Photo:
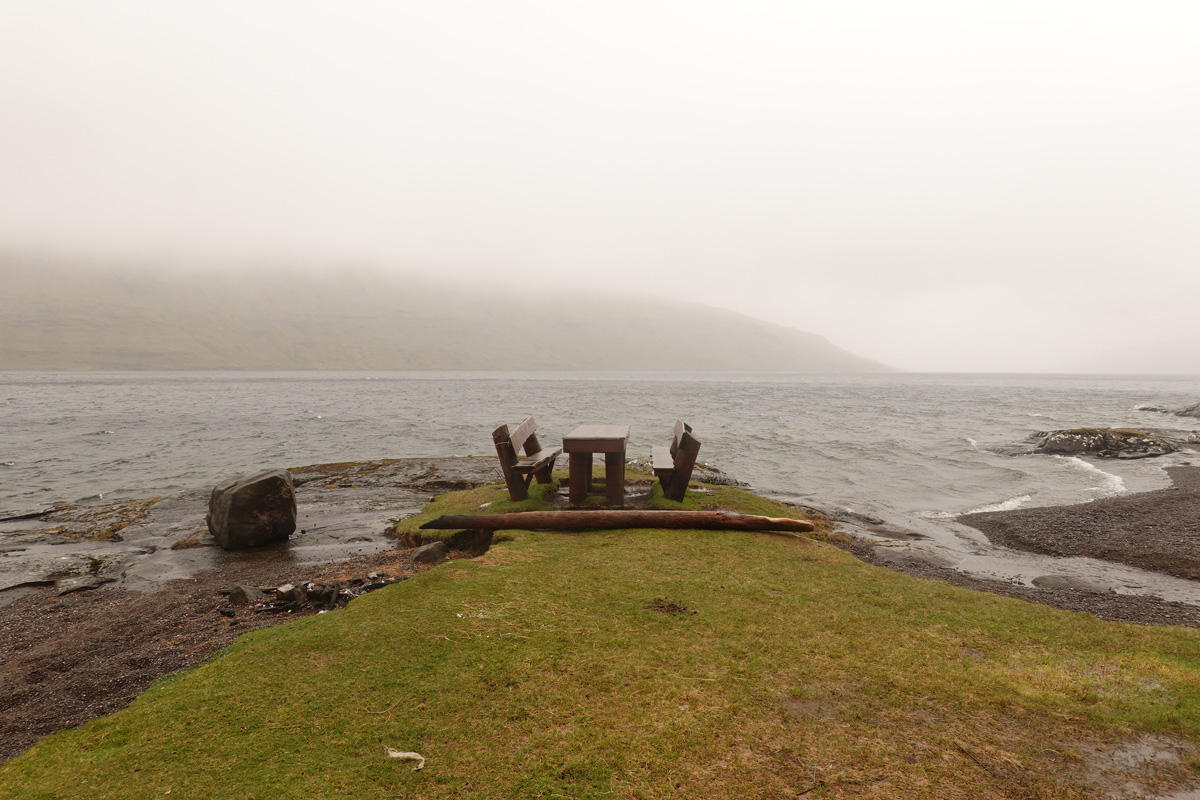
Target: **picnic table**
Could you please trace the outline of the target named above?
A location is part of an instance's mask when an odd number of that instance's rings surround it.
[[[563,450],[569,457],[569,503],[575,506],[582,505],[586,500],[592,477],[593,454],[604,453],[605,465],[606,497],[610,505],[624,506],[625,462],[630,429],[628,425],[594,424],[584,424],[563,437]]]

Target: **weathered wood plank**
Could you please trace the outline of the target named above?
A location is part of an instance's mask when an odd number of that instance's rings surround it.
[[[624,505],[625,465],[625,452],[605,452],[605,465],[606,497],[609,504],[617,506]]]
[[[535,442],[529,442],[527,447],[527,440],[536,433],[536,423],[532,415],[521,422],[512,432],[510,436],[510,441],[514,450],[516,455],[519,456],[524,446],[526,453],[535,452],[539,447]]]
[[[677,419],[674,424],[672,440],[670,447],[670,453],[673,458],[677,454],[684,432],[690,433],[693,429],[680,419]]]
[[[652,446],[651,466],[656,475],[663,472],[673,472],[675,468],[674,465],[674,459],[670,447],[665,445]]]
[[[504,478],[512,499],[516,501],[527,499],[528,495],[527,482],[514,470],[518,454],[512,446],[509,428],[506,424],[502,424],[492,432],[492,436]]]
[[[534,478],[543,485],[553,483],[552,474],[555,460],[562,450],[541,448],[536,435],[536,423],[531,415],[525,419],[511,434],[506,424],[499,426],[492,434],[505,481],[509,489],[511,499],[518,501],[528,499],[528,487]],[[526,458],[521,458],[521,449],[525,450]]]
[[[580,505],[585,501],[591,483],[592,475],[593,454],[589,452],[569,452],[569,502],[573,505]]]
[[[548,464],[552,466],[557,457],[562,453],[561,448],[547,448],[539,451],[528,457],[521,459],[511,468],[518,473],[531,473],[536,472],[543,468]]]
[[[664,481],[664,496],[669,499],[677,501],[682,501],[684,497],[691,477],[701,444],[690,432],[684,431],[681,437],[678,449],[675,454],[674,463],[675,468],[668,480],[660,479]]]
[[[629,426],[615,425],[587,424],[578,427],[563,438],[564,452],[568,453],[579,452],[625,452],[630,432]]]

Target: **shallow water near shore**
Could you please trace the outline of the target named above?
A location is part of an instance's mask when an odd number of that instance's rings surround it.
[[[955,522],[954,516],[974,511],[1065,504],[1169,486],[1164,466],[1200,463],[1200,454],[1188,451],[1158,459],[1125,461],[1011,454],[1035,430],[1081,427],[1148,427],[1186,436],[1200,421],[1138,409],[1143,406],[1182,407],[1200,400],[1200,378],[1050,376],[563,373],[18,373],[0,373],[0,512],[35,510],[65,502],[83,503],[199,491],[232,474],[263,468],[340,461],[425,456],[492,455],[490,430],[534,413],[545,444],[584,422],[621,422],[631,426],[630,456],[648,455],[651,445],[665,443],[676,416],[692,424],[702,442],[701,459],[744,481],[760,493],[826,510],[863,535],[875,536],[899,554],[910,552],[984,577],[1028,583],[1049,573],[1121,592],[1145,592],[1200,606],[1197,584],[1085,559],[1056,559],[993,548],[980,533]]]

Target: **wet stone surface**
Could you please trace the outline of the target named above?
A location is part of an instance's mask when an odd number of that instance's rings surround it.
[[[979,513],[961,516],[958,520],[980,530],[994,543],[1018,550],[1054,556],[1085,556],[1109,562],[1114,562],[1190,580],[1200,580],[1200,469],[1174,467],[1166,469],[1173,481],[1172,487],[1158,491],[1105,498],[1079,505]]]
[[[203,488],[169,498],[62,507],[0,515],[0,606],[26,593],[24,589],[88,577],[101,579],[115,587],[152,592],[167,582],[236,563],[271,559],[299,565],[330,563],[392,549],[397,543],[385,534],[391,521],[417,513],[433,494],[495,482],[501,478],[494,458],[461,458],[424,458],[329,464],[289,469],[297,488],[298,529],[287,541],[230,554],[217,547],[205,524],[210,489]]]
[[[428,459],[325,465],[295,470],[301,529],[286,543],[231,553],[219,549],[205,528],[208,490],[193,491],[146,506],[146,513],[123,528],[120,539],[88,540],[88,519],[96,526],[126,514],[123,503],[55,510],[9,521],[0,536],[0,577],[8,588],[0,593],[0,685],[6,689],[0,706],[0,762],[12,757],[43,737],[124,707],[157,677],[196,665],[241,634],[303,616],[337,610],[361,594],[384,589],[436,564],[416,562],[413,549],[398,549],[398,542],[384,534],[391,520],[417,511],[442,487],[464,488],[500,480],[495,459]],[[477,549],[449,552],[451,558],[477,556]],[[50,529],[69,525],[73,536]]]
[[[1173,601],[1158,595],[1167,584],[1155,585],[1153,578],[1188,586],[1190,598],[1200,592],[1200,506],[1200,467],[1168,467],[1173,484],[1170,488],[1137,494],[1123,495],[1078,505],[1030,508],[963,515],[957,520],[982,532],[990,544],[1017,554],[1028,554],[1045,570],[1026,581],[990,579],[964,570],[951,562],[937,558],[935,551],[898,550],[887,545],[904,542],[909,538],[872,529],[873,541],[860,537],[833,542],[867,562],[917,576],[1069,610],[1087,612],[1103,619],[1141,624],[1200,627],[1200,603]],[[1127,565],[1140,571],[1140,583],[1135,585],[1110,579],[1112,570],[1092,570],[1086,575],[1063,573],[1064,563],[1083,560],[1093,565]]]

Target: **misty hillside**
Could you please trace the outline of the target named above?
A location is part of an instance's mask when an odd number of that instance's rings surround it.
[[[1200,339],[1170,341],[1146,345],[1134,345],[1113,349],[1072,363],[1067,370],[1073,372],[1108,374],[1159,374],[1200,375]]]
[[[509,293],[352,271],[307,271],[169,275],[148,271],[84,270],[12,257],[0,258],[0,369],[169,370],[179,369],[324,370],[402,370],[406,369],[878,371],[888,368],[835,347],[824,338],[723,310],[635,296],[594,298],[585,293],[548,295],[517,286]]]

